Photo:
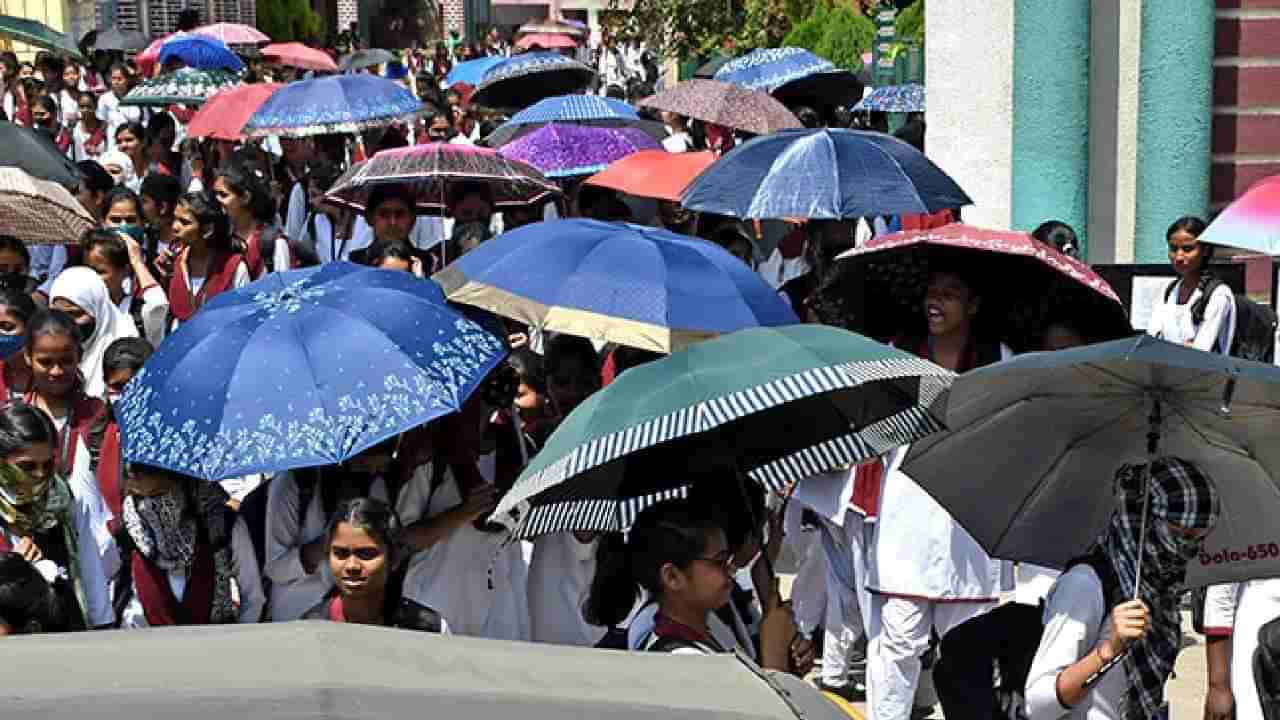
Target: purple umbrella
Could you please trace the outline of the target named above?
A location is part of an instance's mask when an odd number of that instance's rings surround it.
[[[618,128],[596,127],[551,123],[500,148],[498,152],[505,157],[528,163],[550,178],[595,174],[617,160],[645,149],[662,149],[661,145],[644,131],[636,128]]]

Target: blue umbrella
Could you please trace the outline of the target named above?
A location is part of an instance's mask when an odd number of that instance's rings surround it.
[[[438,286],[405,273],[378,270],[343,262],[270,275],[242,289],[219,295],[162,345],[133,380],[114,409],[120,424],[125,459],[211,480],[341,462],[382,441],[458,409],[505,355],[504,342],[447,305]]]
[[[853,110],[862,110],[892,112],[925,112],[925,87],[917,83],[909,83],[903,85],[883,86],[875,89],[855,106]]]
[[[554,122],[611,127],[628,126],[643,126],[644,122],[632,106],[622,101],[594,95],[566,95],[546,98],[512,116],[509,120],[485,138],[485,144],[491,147],[499,147],[538,127]],[[659,125],[658,130],[662,132],[661,138],[667,135]]]
[[[180,34],[162,45],[159,57],[159,61],[162,67],[171,59],[178,59],[189,67],[204,70],[226,70],[237,73],[245,68],[241,59],[223,43],[215,38],[194,34]]]
[[[801,105],[848,105],[862,97],[863,84],[857,74],[839,68],[829,61],[801,48],[783,47],[760,49],[726,63],[715,72],[714,79],[771,94],[790,106]]]
[[[470,102],[478,105],[506,108],[524,108],[548,97],[579,92],[594,78],[595,72],[589,67],[578,61],[555,52],[546,51],[542,52],[527,52],[507,58],[486,72],[476,87]]]
[[[702,174],[685,191],[681,203],[692,210],[746,218],[784,218],[839,219],[881,215],[930,213],[973,203],[963,190],[947,175],[921,153],[901,140],[880,133],[839,129],[789,130],[758,137],[730,151]]]
[[[714,243],[645,226],[580,219],[541,222],[510,231],[473,249],[435,276],[451,301],[475,306],[544,329],[660,352],[670,352],[700,340],[748,327],[785,325],[800,322],[788,304],[752,269]]]
[[[273,94],[250,118],[243,128],[243,133],[250,137],[281,135],[295,137],[339,133],[353,133],[408,118],[422,109],[422,103],[401,83],[368,74],[345,74],[292,82]]]
[[[479,84],[485,73],[495,66],[507,60],[506,56],[488,56],[459,63],[454,65],[446,77],[446,85],[450,87],[459,83],[464,83],[473,87]]]

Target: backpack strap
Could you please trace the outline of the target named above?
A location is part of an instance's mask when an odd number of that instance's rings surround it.
[[[1207,307],[1212,296],[1218,287],[1224,283],[1213,274],[1205,273],[1206,280],[1203,284],[1200,298],[1193,305],[1191,309],[1192,321],[1197,326],[1203,323],[1204,318]]]

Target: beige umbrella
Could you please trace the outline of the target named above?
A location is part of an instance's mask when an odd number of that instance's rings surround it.
[[[73,195],[61,185],[35,178],[19,168],[3,167],[0,171],[0,234],[11,235],[28,244],[46,244],[69,245],[78,243],[84,232],[95,226],[95,220]]]

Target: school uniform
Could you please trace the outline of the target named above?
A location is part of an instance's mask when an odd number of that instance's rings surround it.
[[[168,331],[173,332],[180,324],[189,320],[210,299],[223,292],[243,287],[252,281],[247,264],[242,255],[229,251],[215,251],[210,255],[205,275],[201,276],[190,276],[187,260],[189,250],[183,249],[174,262],[174,270],[168,284],[167,295],[170,317]]]
[[[1157,305],[1149,321],[1147,333],[1173,343],[1191,346],[1201,350],[1227,354],[1231,347],[1235,330],[1235,302],[1231,289],[1225,284],[1218,285],[1213,291],[1205,310],[1203,321],[1197,325],[1192,316],[1192,308],[1201,299],[1202,291],[1198,288],[1194,289],[1185,304],[1177,304],[1182,281],[1178,279],[1164,301]]]
[[[1259,641],[1259,630],[1268,622],[1280,617],[1280,579],[1273,578],[1210,586],[1206,593],[1204,623],[1205,635],[1209,637],[1230,638],[1232,643],[1230,682],[1235,701],[1236,720],[1267,720],[1259,695],[1253,664]]]
[[[592,647],[603,638],[607,629],[589,624],[584,620],[582,608],[594,577],[596,566],[595,553],[600,541],[581,542],[570,532],[560,532],[536,538],[532,543],[532,556],[529,570],[528,593],[532,640],[536,642]]]
[[[714,652],[726,652],[741,651],[756,659],[755,649],[750,640],[748,630],[735,612],[731,617],[732,623],[728,623],[716,613],[708,615],[708,638],[714,645]],[[632,614],[627,623],[628,649],[645,651],[652,641],[658,622],[658,605],[646,599]]]

